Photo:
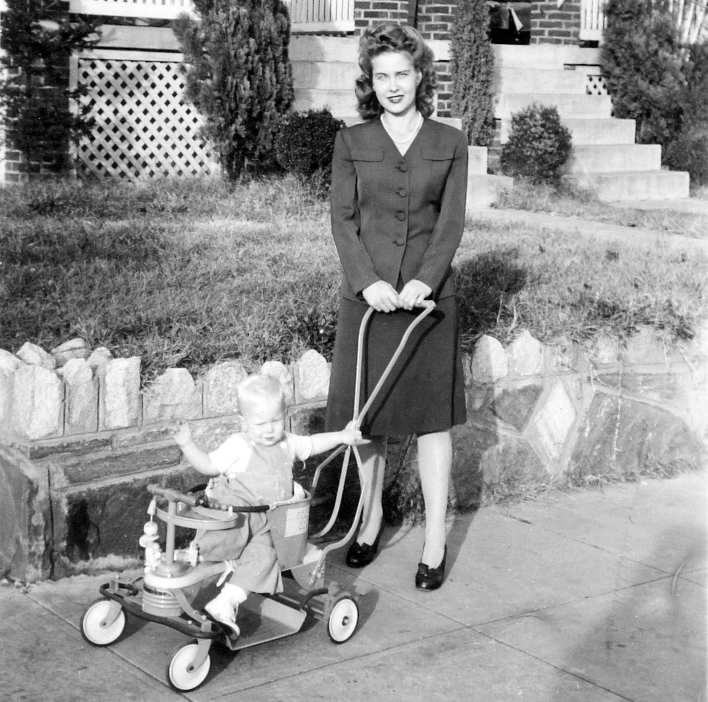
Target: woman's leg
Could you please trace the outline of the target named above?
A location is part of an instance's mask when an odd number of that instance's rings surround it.
[[[382,502],[382,495],[386,458],[386,439],[382,437],[373,437],[370,443],[357,446],[362,460],[362,469],[366,485],[363,505],[362,522],[357,537],[356,542],[361,545],[373,545],[378,535],[382,522],[383,515]]]
[[[448,490],[452,459],[452,444],[449,432],[445,431],[421,435],[417,439],[419,470],[426,514],[425,543],[422,558],[422,562],[432,568],[437,568],[443,560],[446,537],[446,527],[445,522],[448,499]]]

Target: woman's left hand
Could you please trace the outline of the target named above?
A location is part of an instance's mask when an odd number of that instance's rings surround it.
[[[415,279],[408,281],[399,294],[399,298],[401,302],[401,306],[405,309],[410,310],[417,306],[421,305],[426,298],[431,294],[432,290],[428,285],[418,280]]]

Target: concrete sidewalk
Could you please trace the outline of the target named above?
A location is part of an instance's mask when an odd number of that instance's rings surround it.
[[[677,478],[616,485],[507,506],[486,508],[450,522],[447,580],[440,591],[417,592],[412,581],[423,543],[421,528],[387,528],[379,558],[359,573],[346,568],[340,551],[327,569],[329,578],[358,595],[361,612],[360,628],[350,642],[337,646],[329,641],[324,623],[315,622],[299,634],[234,654],[213,646],[211,671],[203,687],[183,695],[167,688],[165,671],[171,653],[186,638],[169,628],[129,619],[124,636],[110,648],[92,648],[84,643],[77,626],[84,607],[98,596],[98,585],[108,577],[80,577],[34,585],[25,593],[10,585],[0,586],[0,699],[7,702],[132,701],[164,702],[185,699],[198,701],[301,702],[319,700],[408,702],[447,700],[554,702],[582,701],[695,702],[705,699],[706,651],[706,474],[687,474]]]

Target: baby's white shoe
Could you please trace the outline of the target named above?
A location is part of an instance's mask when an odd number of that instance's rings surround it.
[[[239,604],[245,600],[246,594],[242,589],[227,582],[223,587],[221,592],[213,599],[205,605],[204,609],[214,620],[230,629],[230,637],[235,638],[240,637],[240,629],[236,622],[236,613]]]

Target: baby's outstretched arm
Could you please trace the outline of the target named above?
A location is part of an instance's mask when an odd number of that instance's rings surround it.
[[[335,448],[341,444],[354,445],[359,445],[369,443],[369,440],[362,439],[362,433],[356,426],[356,421],[350,421],[344,429],[338,432],[331,432],[316,434],[311,437],[313,446],[313,454],[319,454]]]
[[[194,443],[189,425],[184,424],[169,428],[170,434],[181,449],[186,459],[195,470],[205,475],[212,476],[218,475],[219,471],[214,468],[208,454],[198,447]]]

